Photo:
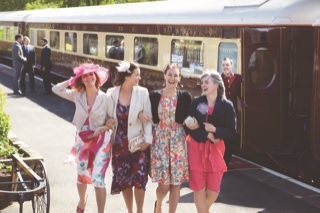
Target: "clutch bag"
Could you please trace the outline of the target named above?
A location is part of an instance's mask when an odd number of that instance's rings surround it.
[[[143,135],[138,135],[140,136],[137,136],[129,140],[128,148],[131,153],[132,153],[140,149],[140,146],[139,145],[145,141],[145,139]]]
[[[96,137],[90,137],[94,132],[91,130],[85,130],[83,131],[82,131],[78,133],[80,138],[81,138],[82,141],[86,143],[91,141],[95,140]]]

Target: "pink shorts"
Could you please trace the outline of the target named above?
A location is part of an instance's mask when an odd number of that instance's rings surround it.
[[[220,192],[220,187],[222,179],[224,172],[206,172],[190,171],[189,176],[189,186],[192,190],[196,191],[206,188],[212,191],[216,192]]]
[[[190,136],[187,137],[188,147],[189,175],[189,185],[192,190],[197,191],[206,188],[210,190],[215,192],[219,192],[222,179],[223,175],[226,170],[226,165],[223,158],[225,148],[224,143],[222,140],[216,143],[210,143],[208,140],[204,143],[198,143]]]

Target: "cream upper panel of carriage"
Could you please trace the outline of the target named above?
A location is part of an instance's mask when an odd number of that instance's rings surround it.
[[[27,22],[64,23],[124,23],[155,24],[209,24],[218,25],[222,24],[245,25],[291,25],[295,24],[302,25],[312,25],[319,14],[320,0],[225,0],[221,0],[213,2],[210,0],[201,0],[193,1],[171,0],[169,1],[149,2],[99,6],[39,10],[26,17]]]
[[[37,11],[35,10],[33,11],[19,11],[5,12],[1,12],[0,15],[0,22],[4,21],[11,22],[20,22],[25,21],[26,17],[31,14],[35,14]]]

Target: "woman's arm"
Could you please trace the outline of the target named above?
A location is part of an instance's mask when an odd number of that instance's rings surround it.
[[[56,94],[64,98],[73,102],[74,102],[74,98],[73,97],[74,92],[70,89],[67,89],[67,88],[69,85],[69,80],[56,84],[57,85],[53,86],[52,91]]]

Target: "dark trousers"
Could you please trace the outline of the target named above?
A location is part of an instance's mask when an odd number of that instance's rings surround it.
[[[20,80],[20,89],[22,93],[25,93],[26,91],[26,83],[25,78],[27,72],[29,77],[29,82],[30,90],[32,93],[35,89],[35,85],[34,72],[32,65],[24,65],[24,67],[21,73]]]
[[[225,149],[224,158],[226,164],[229,168],[229,164],[232,158],[232,155],[240,150],[240,134],[238,133],[232,137],[224,140],[225,145]]]
[[[17,93],[19,91],[20,83],[19,83],[22,70],[23,66],[17,65],[13,65],[13,67],[15,71],[15,73],[13,83],[13,89],[14,93]]]
[[[50,69],[46,68],[45,67],[43,74],[43,81],[44,89],[46,93],[50,93],[52,92],[51,81],[50,73]]]

